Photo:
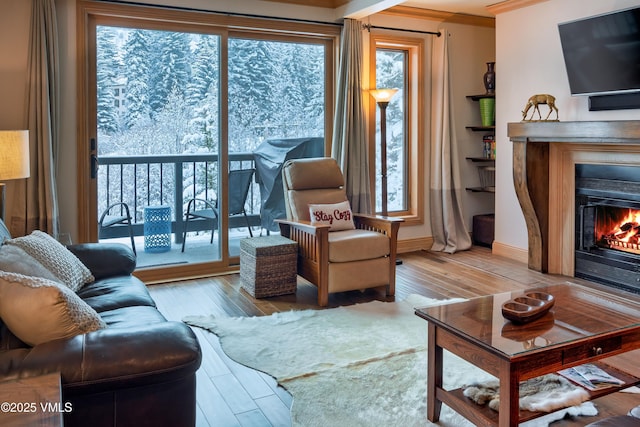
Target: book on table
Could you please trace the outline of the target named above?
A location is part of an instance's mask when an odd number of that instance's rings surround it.
[[[604,388],[620,386],[626,384],[621,380],[613,376],[599,367],[593,364],[585,364],[558,371],[559,374],[585,388],[592,391]]]

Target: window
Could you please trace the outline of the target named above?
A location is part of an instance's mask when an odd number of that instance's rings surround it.
[[[376,48],[376,88],[394,88],[399,90],[391,100],[386,110],[387,132],[387,143],[388,211],[393,212],[407,211],[409,205],[408,198],[408,189],[406,172],[408,171],[407,156],[408,133],[405,128],[406,124],[407,101],[406,90],[408,51],[399,49]],[[376,121],[376,211],[381,211],[381,189],[380,134],[380,122]],[[380,116],[379,107],[376,107],[376,117]]]
[[[423,39],[414,39],[394,38],[372,35],[370,75],[371,87],[399,89],[386,108],[387,174],[388,211],[390,215],[402,217],[408,222],[420,223],[422,219],[424,186],[424,177],[422,108],[424,96],[421,79],[422,77]],[[375,102],[371,102],[371,116],[376,118],[371,121],[370,138],[371,152],[375,153],[375,175],[373,179],[376,211],[381,211],[380,125],[380,110]]]

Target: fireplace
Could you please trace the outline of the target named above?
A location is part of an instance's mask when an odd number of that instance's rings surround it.
[[[607,165],[575,164],[575,222],[576,226],[575,255],[575,276],[636,292],[640,291],[640,166]]]
[[[640,208],[640,120],[621,121],[541,122],[508,123],[508,135],[512,143],[514,188],[527,225],[528,247],[528,268],[547,273],[575,276],[640,293],[640,239],[636,237],[639,222],[637,214]]]

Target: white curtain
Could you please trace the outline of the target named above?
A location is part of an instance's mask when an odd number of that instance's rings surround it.
[[[453,110],[448,48],[449,33],[444,29],[441,37],[434,37],[433,55],[432,102],[432,132],[430,190],[431,216],[431,225],[434,241],[432,250],[453,253],[460,250],[465,250],[471,248],[471,239],[465,225],[463,213],[461,180],[459,166],[459,160]]]
[[[30,138],[30,177],[26,181],[26,191],[17,191],[15,202],[10,221],[12,234],[16,235],[27,234],[37,228],[57,237],[58,233],[58,212],[55,185],[55,171],[54,162],[59,140],[59,65],[57,24],[54,0],[33,0],[28,67],[28,108],[27,113]]]
[[[339,163],[345,178],[346,192],[354,212],[363,213],[372,213],[371,194],[369,175],[368,148],[366,137],[365,109],[363,97],[365,92],[361,83],[364,68],[362,30],[362,25],[360,21],[345,18],[342,34],[339,69],[337,83],[337,90],[332,151],[332,155]]]

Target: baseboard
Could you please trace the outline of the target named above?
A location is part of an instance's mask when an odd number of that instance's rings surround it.
[[[495,241],[494,241],[492,245],[492,254],[508,258],[528,265],[528,250],[508,245]]]
[[[418,238],[398,240],[397,245],[397,253],[404,253],[417,251],[424,250],[428,250],[432,247],[433,243],[433,237],[422,237]]]

